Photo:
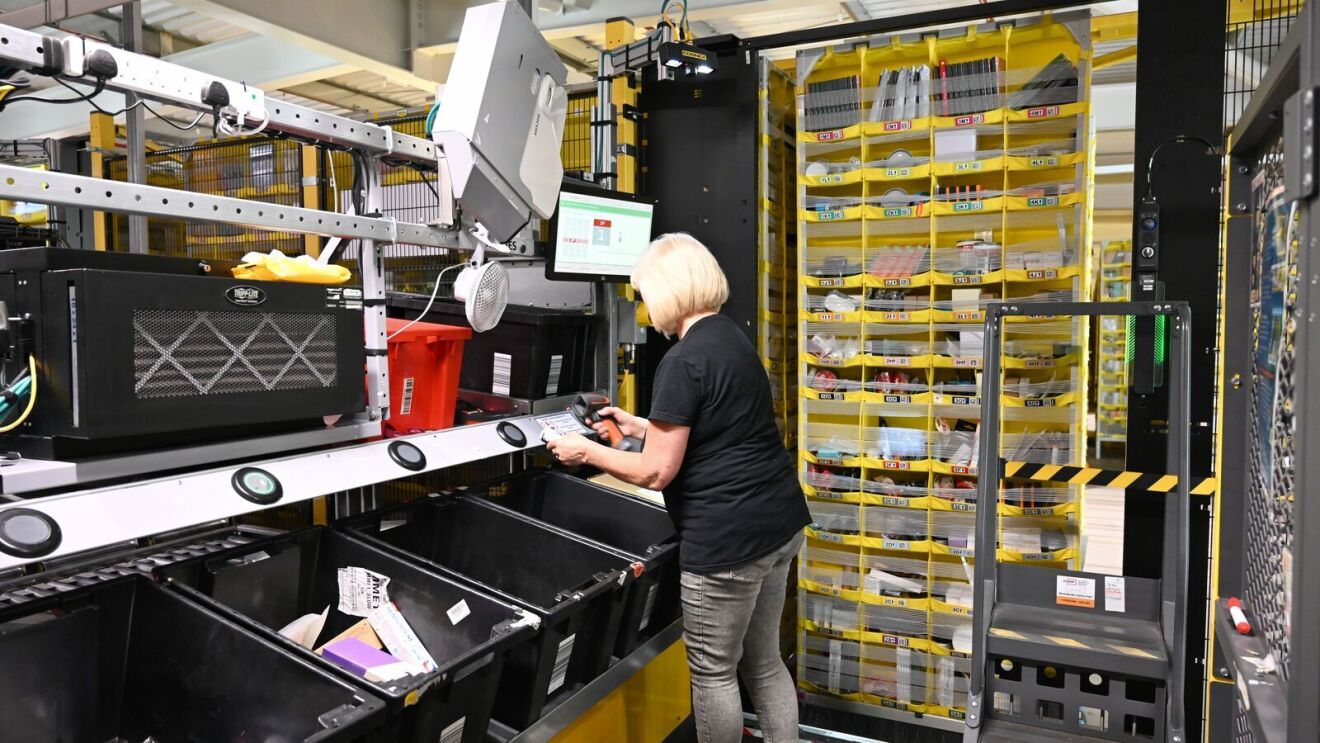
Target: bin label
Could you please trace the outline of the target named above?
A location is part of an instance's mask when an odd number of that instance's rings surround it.
[[[512,358],[510,354],[493,353],[492,381],[491,392],[495,394],[504,395],[510,395],[512,363]]]
[[[466,717],[464,716],[444,728],[441,733],[439,743],[461,743],[465,725]]]
[[[547,396],[559,394],[560,378],[563,361],[563,355],[552,355],[550,359],[549,371],[547,379],[546,392]]]
[[[559,644],[550,681],[547,690],[547,696],[553,694],[565,684],[569,661],[572,655],[576,635],[572,634],[563,639]]]
[[[639,625],[639,632],[644,631],[648,628],[654,608],[658,590],[659,584],[653,582],[648,591],[641,619]]]
[[[415,386],[415,377],[404,377],[403,384],[402,400],[400,406],[400,415],[405,416],[409,415],[411,412],[413,401]]]
[[[447,610],[447,614],[452,625],[457,625],[471,613],[470,609],[467,604],[465,599],[462,599]]]

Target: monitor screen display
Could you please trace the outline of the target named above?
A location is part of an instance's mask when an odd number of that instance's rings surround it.
[[[633,267],[651,240],[654,205],[624,194],[596,193],[582,193],[565,189],[561,192],[557,211],[552,226],[551,249],[547,266],[547,276],[557,279],[628,282]]]

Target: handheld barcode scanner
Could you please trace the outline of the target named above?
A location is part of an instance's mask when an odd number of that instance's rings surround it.
[[[600,415],[599,411],[611,404],[610,398],[601,393],[589,392],[576,395],[570,406],[570,410],[576,419],[589,429],[596,423],[604,423],[607,430],[604,443],[612,448],[632,452],[639,452],[642,448],[642,440],[624,436],[614,421]]]

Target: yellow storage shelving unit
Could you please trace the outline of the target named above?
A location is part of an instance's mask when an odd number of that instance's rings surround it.
[[[1104,443],[1126,444],[1128,405],[1128,376],[1127,361],[1128,329],[1126,317],[1101,317],[1096,344],[1097,370],[1096,374],[1097,400],[1096,454],[1098,459]],[[1131,243],[1127,241],[1113,241],[1105,244],[1101,250],[1099,289],[1101,302],[1118,302],[1129,301],[1131,297]]]
[[[793,82],[787,74],[764,57],[761,61],[760,135],[758,164],[760,189],[759,289],[759,351],[770,378],[777,423],[790,451],[795,447],[797,436],[796,416],[798,403],[797,382],[797,251],[796,176],[797,172]]]
[[[1048,17],[798,52],[796,141],[799,335],[799,455],[802,480],[813,519],[799,569],[799,683],[807,691],[905,716],[911,722],[961,720],[965,714],[971,640],[971,570],[975,546],[976,472],[984,311],[991,300],[1080,301],[1089,298],[1093,142],[1090,112],[1089,18]],[[1078,318],[1025,317],[1005,332],[1004,457],[1020,461],[1080,465],[1084,459],[1089,325]],[[1081,489],[1006,480],[1002,485],[999,560],[1078,567]]]

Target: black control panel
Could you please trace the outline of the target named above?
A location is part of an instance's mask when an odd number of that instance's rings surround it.
[[[1159,263],[1160,245],[1160,212],[1158,203],[1152,198],[1145,198],[1139,206],[1138,219],[1137,242],[1133,256],[1136,278],[1136,288],[1139,295],[1148,291],[1153,292]]]

